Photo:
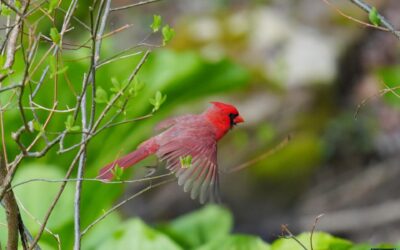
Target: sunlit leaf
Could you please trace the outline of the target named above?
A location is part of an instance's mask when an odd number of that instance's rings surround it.
[[[55,44],[59,45],[61,38],[59,31],[58,32],[57,28],[53,27],[50,30],[50,36],[52,40]]]
[[[166,225],[161,229],[186,249],[192,249],[213,241],[222,239],[228,235],[232,227],[232,216],[228,210],[222,207],[214,205],[209,205],[199,210],[185,215],[184,215],[176,219],[169,224]]]
[[[163,40],[163,44],[164,46],[174,37],[175,33],[174,29],[169,26],[170,25],[165,25],[162,29]]]
[[[52,11],[57,7],[58,3],[58,0],[49,0],[48,13],[54,12]]]
[[[150,27],[151,27],[153,32],[157,32],[160,28],[162,23],[162,19],[161,16],[157,15],[153,15],[153,21]]]
[[[379,26],[381,22],[381,19],[378,12],[377,11],[377,10],[374,6],[369,13],[369,18],[370,22],[376,26]]]
[[[11,14],[11,9],[5,5],[3,4],[1,5],[0,6],[1,6],[1,10],[0,15],[5,16],[10,16]]]
[[[180,163],[182,168],[190,168],[192,163],[192,156],[190,155],[186,155],[188,156],[182,156],[178,159],[180,159]]]
[[[213,241],[197,249],[200,250],[242,250],[246,249],[257,250],[270,250],[271,248],[270,246],[261,239],[259,237],[247,235],[233,235],[217,240]],[[292,250],[290,249],[280,249],[283,250]]]
[[[108,250],[110,249],[117,250],[135,249],[140,250],[156,250],[160,249],[165,250],[182,250],[182,248],[174,242],[168,237],[162,233],[156,230],[151,228],[138,219],[133,219],[126,221],[122,224],[116,230],[109,232],[108,236],[102,244],[98,245],[96,249],[101,250]]]
[[[107,93],[102,87],[98,86],[96,90],[96,95],[95,99],[96,103],[107,103],[108,101],[108,95]]]
[[[312,243],[313,245],[313,249],[318,250],[332,249],[343,250],[347,250],[351,248],[353,244],[349,241],[335,237],[329,234],[321,232],[314,232],[313,237]],[[282,238],[273,242],[271,246],[271,250],[282,250],[286,249],[297,250],[303,250],[304,248],[297,242],[293,239]],[[310,242],[310,233],[303,233],[298,236],[296,236],[297,240],[301,242],[307,249],[311,249]]]

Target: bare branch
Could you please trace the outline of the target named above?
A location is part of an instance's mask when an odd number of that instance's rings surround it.
[[[148,4],[160,1],[161,0],[144,0],[146,1],[142,1],[137,3],[124,6],[113,8],[112,7],[111,11],[115,11],[126,10],[126,9],[135,7]]]
[[[137,183],[159,179],[173,175],[174,173],[170,172],[170,173],[147,177],[136,179],[130,180],[110,181],[106,181],[96,178],[83,178],[79,179],[75,178],[63,179],[53,179],[39,178],[35,178],[20,182],[13,185],[9,190],[27,184],[34,182],[40,182],[55,183],[70,182],[85,181],[96,182],[100,182],[104,184],[118,184],[133,183]]]
[[[391,33],[397,37],[397,39],[400,39],[400,32],[396,30],[392,24],[383,16],[378,13],[378,16],[381,21],[382,25],[388,29]],[[368,4],[361,0],[350,0],[352,3],[356,5],[367,13],[370,13],[372,9],[372,7]]]
[[[7,243],[7,249],[18,249],[18,240],[20,224],[20,220],[23,221],[20,218],[19,209],[15,199],[14,193],[11,189],[10,191],[6,192],[2,201],[4,205],[6,213],[7,221],[8,238]],[[1,151],[0,154],[0,181],[3,186],[5,179],[7,175],[7,170],[5,161]],[[6,186],[9,188],[9,185]]]
[[[0,88],[0,93],[2,92],[6,92],[5,91],[17,88],[19,88],[23,85],[19,84],[15,84],[7,86],[6,86],[2,88]]]
[[[325,214],[320,214],[315,218],[310,235],[310,246],[311,250],[315,250],[313,248],[313,237],[316,227],[317,224],[320,218],[321,219],[324,215]]]
[[[288,136],[276,146],[257,157],[246,162],[238,166],[228,170],[227,173],[231,173],[242,170],[243,169],[253,165],[258,162],[275,153],[280,150],[285,146],[287,145],[291,138],[290,134],[289,136]]]
[[[281,236],[282,238],[291,239],[295,240],[304,250],[308,250],[306,246],[298,239],[297,238],[297,237],[293,235],[291,231],[289,230],[287,225],[283,224],[282,226],[281,224],[281,232],[282,230]]]

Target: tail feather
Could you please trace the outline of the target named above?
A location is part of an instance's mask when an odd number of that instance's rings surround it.
[[[112,180],[114,177],[114,171],[113,171],[115,167],[127,168],[132,166],[137,163],[146,158],[150,155],[155,153],[158,149],[158,145],[151,139],[147,141],[146,141],[139,146],[136,150],[132,152],[127,155],[120,158],[108,164],[102,168],[100,169],[99,174],[97,177],[99,179],[108,180]]]

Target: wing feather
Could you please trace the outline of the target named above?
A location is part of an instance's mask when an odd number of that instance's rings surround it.
[[[219,201],[218,175],[217,156],[217,147],[214,133],[210,130],[191,130],[178,133],[172,129],[165,137],[165,141],[161,141],[161,145],[157,153],[160,160],[166,162],[166,166],[170,171],[174,172],[178,179],[178,184],[183,187],[185,192],[189,192],[192,199],[199,199],[202,204],[208,200],[213,201]],[[181,166],[180,158],[188,156],[189,154],[192,158],[191,166],[187,168]],[[170,134],[179,136],[167,136]]]

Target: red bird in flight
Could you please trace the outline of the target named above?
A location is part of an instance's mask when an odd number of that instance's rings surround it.
[[[151,155],[156,154],[160,161],[166,162],[166,167],[177,176],[179,185],[183,186],[185,192],[190,192],[192,199],[199,199],[202,204],[207,200],[218,201],[218,185],[217,142],[235,125],[244,121],[236,108],[232,105],[219,102],[212,102],[212,106],[200,115],[185,115],[165,120],[156,126],[156,131],[162,131],[162,132],[140,144],[136,150],[121,158],[107,165],[101,169],[98,178],[105,180],[110,180],[114,178],[114,168],[119,167],[124,168],[128,168]],[[191,156],[190,166],[186,167],[182,165],[182,157]]]

